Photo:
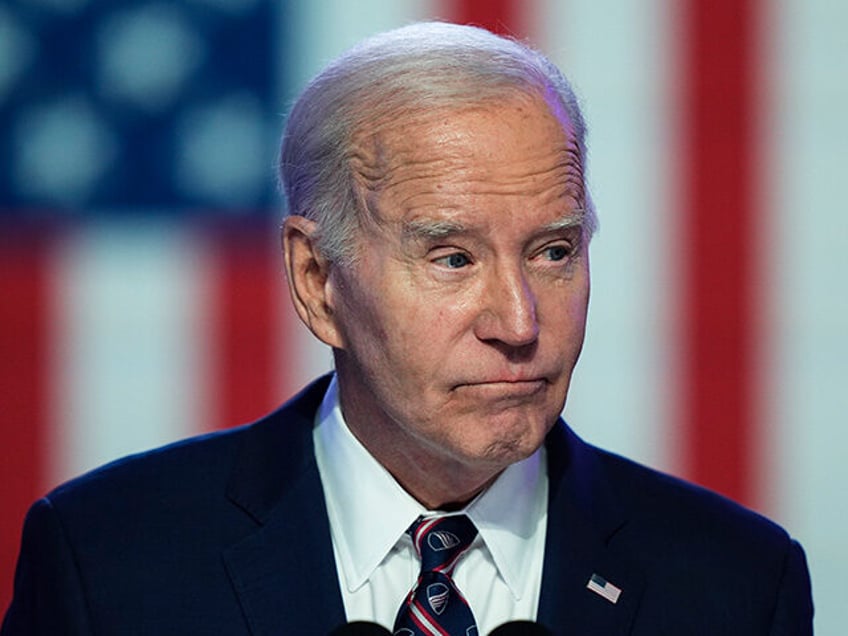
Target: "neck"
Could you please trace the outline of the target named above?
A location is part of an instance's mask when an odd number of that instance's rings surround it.
[[[348,422],[351,431],[369,452],[394,478],[404,490],[429,510],[439,510],[452,511],[461,509],[494,482],[505,467],[493,466],[472,467],[461,461],[449,458],[436,456],[417,446],[407,447],[401,444],[382,444],[371,429],[365,435],[355,424]]]
[[[352,433],[365,448],[394,478],[403,489],[429,510],[454,510],[462,508],[495,481],[502,471],[517,458],[511,455],[495,454],[488,456],[484,453],[465,452],[461,444],[452,444],[431,433],[439,427],[428,425],[426,419],[413,423],[404,423],[396,420],[381,406],[380,399],[362,379],[361,369],[349,369],[345,358],[337,353],[335,359],[340,405],[345,422]]]
[[[458,457],[447,452],[435,444],[421,440],[387,417],[381,417],[368,410],[362,412],[358,407],[356,397],[345,399],[344,388],[340,383],[340,402],[345,422],[352,433],[366,449],[394,478],[403,489],[429,510],[454,510],[461,509],[492,483],[506,466],[496,462]]]

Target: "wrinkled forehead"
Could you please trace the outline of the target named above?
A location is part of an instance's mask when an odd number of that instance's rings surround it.
[[[356,184],[374,192],[404,180],[406,170],[428,163],[436,170],[454,168],[466,170],[474,168],[484,172],[499,168],[507,178],[510,166],[499,162],[499,147],[503,138],[516,129],[527,131],[525,155],[532,158],[535,153],[542,162],[553,152],[559,152],[573,162],[582,174],[582,162],[573,127],[564,108],[553,92],[546,94],[512,91],[495,97],[422,107],[411,104],[365,122],[352,134],[349,163]]]

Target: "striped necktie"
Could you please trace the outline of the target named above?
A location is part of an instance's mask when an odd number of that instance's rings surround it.
[[[421,560],[421,569],[417,582],[399,609],[394,628],[394,636],[477,636],[477,627],[470,607],[453,582],[451,575],[456,564],[475,538],[477,531],[470,519],[464,515],[435,518],[420,518],[408,529]]]

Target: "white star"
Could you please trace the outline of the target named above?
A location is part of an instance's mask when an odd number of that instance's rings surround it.
[[[50,104],[34,108],[24,113],[13,130],[15,156],[13,162],[13,177],[16,190],[27,196],[33,196],[54,204],[75,206],[83,203],[116,155],[116,144],[113,134],[98,117],[90,102],[79,96],[73,96]]]
[[[117,13],[104,21],[98,28],[98,88],[103,95],[132,103],[140,108],[155,112],[170,105],[205,56],[204,42],[192,27],[187,24],[182,12],[173,5],[148,4],[134,9]]]
[[[14,82],[25,70],[33,58],[36,42],[30,33],[26,31],[12,13],[4,7],[0,6],[0,101],[3,101],[7,94],[12,90]]]
[[[275,133],[267,130],[260,104],[257,99],[248,94],[230,96],[217,102],[196,107],[187,113],[177,125],[176,139],[177,147],[173,154],[177,162],[175,169],[178,187],[191,196],[198,196],[223,205],[248,205],[257,199],[272,175],[272,147],[265,142]]]

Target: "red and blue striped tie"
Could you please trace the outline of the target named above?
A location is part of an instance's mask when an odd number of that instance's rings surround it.
[[[410,531],[417,552],[421,559],[421,572],[415,585],[398,612],[394,628],[394,636],[477,636],[477,628],[473,614],[467,602],[454,584],[451,575],[456,564],[475,538],[477,530],[469,518],[463,515],[435,518],[420,518],[411,526]]]

